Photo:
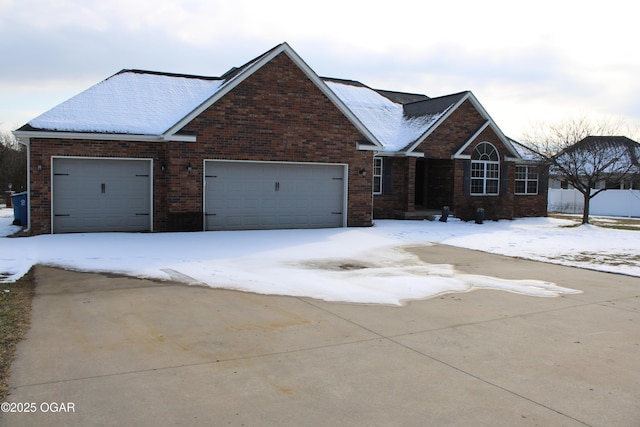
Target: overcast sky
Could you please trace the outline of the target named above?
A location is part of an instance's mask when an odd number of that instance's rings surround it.
[[[124,68],[219,76],[233,66],[239,66],[285,40],[319,75],[356,80],[375,88],[421,93],[434,97],[471,89],[500,128],[509,136],[519,138],[533,123],[558,121],[568,117],[583,116],[625,120],[630,127],[640,128],[640,60],[637,9],[630,0],[588,1],[541,0],[529,2],[485,0],[437,1],[374,1],[326,0],[319,2],[273,0],[0,0],[0,127],[11,130]]]

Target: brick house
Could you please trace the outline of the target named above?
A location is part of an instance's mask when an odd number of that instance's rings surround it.
[[[13,133],[29,148],[29,231],[33,234],[65,232],[114,231],[185,231],[274,228],[310,228],[372,225],[373,217],[386,218],[448,204],[456,213],[479,207],[497,206],[496,218],[546,214],[546,189],[539,185],[534,165],[505,137],[470,92],[432,99],[422,95],[373,90],[357,82],[320,78],[285,42],[238,68],[234,68],[220,77],[204,77],[125,69],[38,117]]]

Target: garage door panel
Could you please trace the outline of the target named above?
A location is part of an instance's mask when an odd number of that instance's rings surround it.
[[[113,231],[145,231],[151,229],[151,162],[146,160],[65,158],[55,158],[53,164],[54,171],[53,182],[53,218],[54,232],[90,232]]]
[[[206,228],[210,230],[233,229],[307,228],[339,227],[343,225],[344,181],[343,183],[344,166],[338,165],[210,161],[206,163],[205,200]]]

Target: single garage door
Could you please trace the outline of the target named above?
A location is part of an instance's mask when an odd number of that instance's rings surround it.
[[[53,233],[82,232],[146,231],[152,230],[151,197],[151,160],[64,158],[53,158]]]
[[[320,228],[341,227],[345,225],[345,174],[346,166],[333,164],[304,164],[294,163],[207,161],[205,165],[205,213],[207,230],[273,229],[294,228]]]

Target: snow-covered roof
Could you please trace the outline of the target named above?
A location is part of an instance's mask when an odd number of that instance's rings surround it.
[[[161,135],[169,128],[214,94],[225,81],[215,78],[166,74],[135,70],[123,70],[86,90],[28,122],[32,128],[45,130],[75,132],[115,133],[151,135]]]
[[[563,150],[554,156],[554,173],[558,166],[562,166],[576,176],[587,176],[595,174],[609,174],[636,173],[640,168],[639,156],[640,152],[640,144],[624,136],[588,136]]]
[[[178,136],[182,127],[231,90],[245,78],[280,53],[286,53],[356,126],[377,151],[410,154],[438,124],[466,98],[476,99],[468,91],[431,99],[425,95],[376,90],[358,82],[318,77],[287,44],[283,43],[239,68],[234,68],[220,77],[210,77],[174,74],[137,70],[123,70],[37,117],[17,131],[28,137],[31,132],[63,132],[98,135],[106,133],[148,138],[169,140]],[[478,108],[484,111],[477,101]],[[490,122],[488,115],[483,113]]]
[[[524,145],[512,139],[509,139],[512,145],[521,158],[526,161],[539,161],[544,159],[543,155]]]
[[[441,106],[434,111],[424,111],[412,114],[408,114],[405,104],[394,102],[387,96],[358,82],[329,79],[325,78],[324,82],[356,116],[376,137],[384,146],[384,152],[396,152],[401,151],[418,140],[423,135],[454,105],[455,101]],[[422,103],[432,103],[437,100],[427,100],[418,102]]]

